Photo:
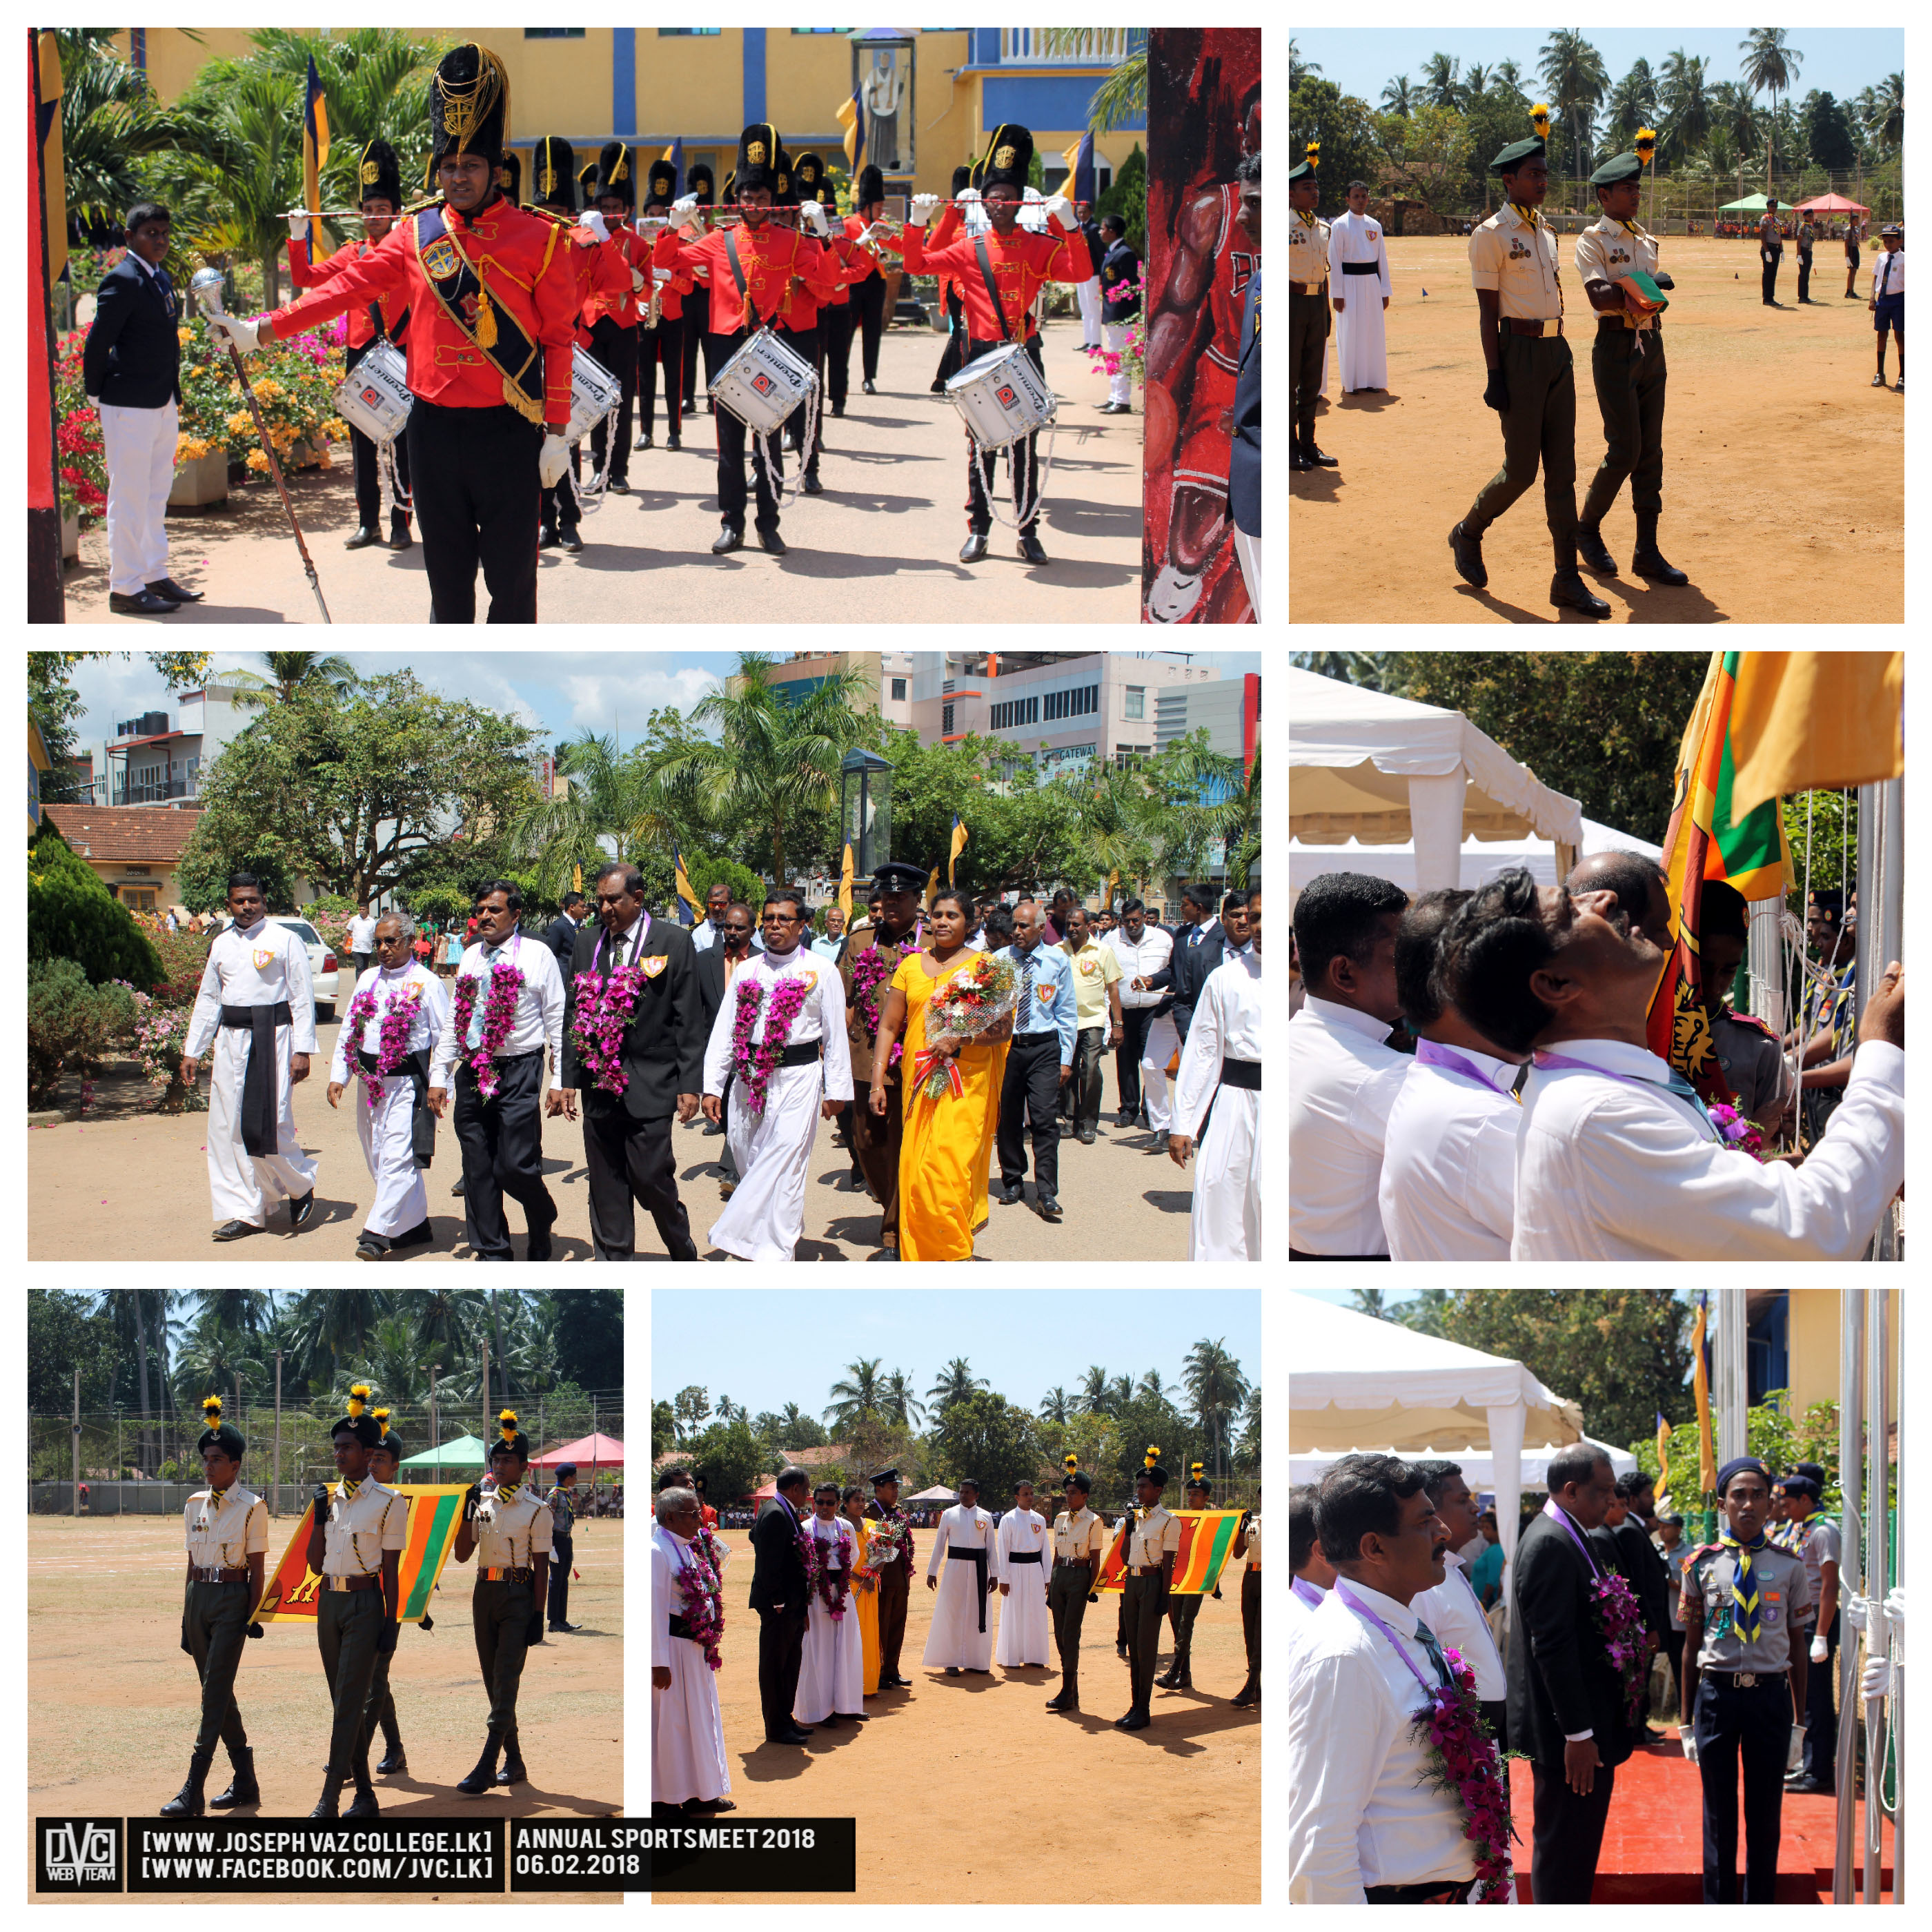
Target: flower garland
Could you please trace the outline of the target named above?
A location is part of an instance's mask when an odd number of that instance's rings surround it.
[[[603,977],[592,970],[575,975],[575,996],[571,1028],[572,1038],[584,1064],[592,1072],[594,1087],[613,1095],[621,1095],[628,1086],[628,1074],[622,1063],[622,1040],[648,977],[640,965],[631,965]]]
[[[722,1668],[721,1642],[724,1623],[722,1580],[710,1532],[700,1526],[699,1534],[689,1543],[686,1562],[679,1577],[686,1596],[683,1618],[692,1639],[700,1645],[707,1666],[715,1672]]]
[[[763,1114],[770,1076],[777,1067],[791,1026],[804,1004],[808,989],[804,980],[791,975],[780,978],[772,986],[764,1040],[754,1044],[752,1039],[760,1006],[765,1004],[764,991],[755,974],[740,978],[736,988],[737,1006],[733,1027],[733,1059],[748,1112],[754,1116]]]
[[[898,964],[919,950],[923,928],[917,926],[905,940],[894,944],[883,944],[875,938],[873,944],[858,953],[851,969],[852,1003],[858,1015],[864,1037],[868,1045],[875,1045],[880,1019],[884,993]],[[903,1054],[903,1042],[895,1041],[889,1061],[888,1072],[898,1066]]]
[[[1512,1891],[1509,1844],[1519,1836],[1514,1831],[1494,1742],[1483,1724],[1473,1671],[1454,1648],[1444,1648],[1453,1682],[1438,1688],[1415,1718],[1415,1735],[1427,1755],[1422,1780],[1432,1789],[1453,1792],[1462,1805],[1466,1821],[1463,1835],[1474,1844],[1477,1864],[1474,1903],[1508,1904]]]
[[[1721,1103],[1711,1106],[1706,1111],[1712,1124],[1727,1145],[1762,1162],[1765,1136],[1760,1125],[1745,1117],[1740,1108]]]
[[[500,960],[493,965],[484,1006],[481,1042],[473,1049],[467,1043],[481,975],[458,975],[452,989],[453,1024],[458,1043],[458,1058],[472,1071],[481,1096],[486,1101],[494,1097],[500,1084],[494,1058],[512,1029],[519,997],[525,982],[521,970],[509,962]]]
[[[815,1517],[807,1518],[794,1532],[806,1574],[808,1602],[814,1594],[822,1598],[834,1622],[843,1622],[849,1588],[849,1570],[844,1567],[835,1570],[824,1563],[820,1552],[820,1540],[810,1527]]]
[[[420,982],[411,982],[382,1008],[374,1055],[377,1064],[373,1073],[364,1071],[365,1102],[371,1111],[376,1108],[385,1095],[384,1078],[394,1073],[409,1054],[408,1042],[424,995]],[[366,1052],[368,1022],[376,1016],[378,1004],[373,986],[356,994],[344,1022],[346,1038]],[[356,1047],[345,1047],[345,1053],[353,1053]]]
[[[1597,1578],[1591,1592],[1608,1662],[1618,1674],[1624,1696],[1626,1722],[1634,1727],[1640,1720],[1654,1640],[1644,1627],[1638,1602],[1627,1580],[1613,1570]]]

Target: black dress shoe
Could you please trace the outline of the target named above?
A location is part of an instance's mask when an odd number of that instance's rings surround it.
[[[863,393],[868,395],[877,394],[875,383],[871,380],[864,380],[862,385]]]
[[[829,1714],[819,1721],[820,1726],[825,1728],[838,1728],[842,1720],[838,1713]]]
[[[710,548],[713,555],[724,555],[742,548],[744,540],[742,532],[725,526]]]
[[[554,1221],[538,1228],[531,1229],[526,1240],[526,1260],[546,1263],[553,1258],[551,1229],[554,1224]]]
[[[1135,1114],[1133,1109],[1122,1108],[1117,1113],[1114,1124],[1118,1128],[1130,1128],[1134,1124]]]
[[[389,547],[392,551],[406,551],[414,545],[410,518],[405,514],[392,514]]]
[[[1003,1183],[998,1197],[1000,1204],[1021,1204],[1024,1200],[1024,1186],[1021,1182]]]
[[[808,1741],[812,1732],[802,1727],[794,1726],[767,1741],[801,1746]]]
[[[1310,441],[1304,446],[1304,454],[1309,463],[1316,466],[1339,466],[1339,459],[1328,455],[1320,450],[1316,444]]]
[[[1148,1727],[1150,1722],[1150,1718],[1131,1712],[1122,1718],[1115,1721],[1114,1727],[1126,1731],[1136,1731]]]
[[[1090,1126],[1079,1127],[1076,1131],[1076,1137],[1081,1144],[1090,1145],[1096,1144],[1097,1137],[1096,1130]]]
[[[364,524],[358,526],[344,543],[345,549],[352,550],[374,545],[380,541],[379,531],[372,525]]]
[[[1017,543],[1018,553],[1022,559],[1034,565],[1044,565],[1052,562],[1040,540],[1031,531],[1020,532]]]
[[[652,439],[650,433],[646,432],[640,435],[634,446],[634,449],[639,451],[648,450],[653,446]]]
[[[1813,1776],[1804,1774],[1793,1780],[1787,1780],[1784,1788],[1786,1792],[1793,1795],[1813,1795],[1832,1796],[1834,1792],[1834,1785],[1822,1782]]]
[[[676,435],[668,435],[666,446],[668,449],[674,451],[681,451],[682,446],[681,437]]]
[[[1574,608],[1594,620],[1610,616],[1610,607],[1606,602],[1596,597],[1583,582],[1580,574],[1573,568],[1566,572],[1559,570],[1552,578],[1549,598],[1552,607]]]
[[[943,395],[946,394],[946,385],[942,381],[935,380],[930,386],[930,393],[937,395]]]
[[[1448,542],[1453,554],[1457,574],[1478,589],[1486,587],[1489,579],[1482,554],[1480,538],[1466,533],[1463,525],[1459,522],[1449,533]]]
[[[558,531],[554,526],[544,525],[541,528],[538,547],[540,550],[556,548],[560,541]]]
[[[824,486],[816,475],[808,474],[802,480],[801,488],[802,494],[810,496],[817,496],[824,494]]]
[[[1038,1210],[1042,1220],[1049,1222],[1059,1222],[1064,1220],[1064,1213],[1055,1196],[1048,1194],[1039,1197],[1036,1204]]]
[[[844,406],[843,403],[836,401],[831,405],[830,413],[834,418],[842,417],[844,412]]]
[[[110,592],[108,607],[112,613],[152,616],[171,614],[179,607],[170,601],[145,588],[134,594]]]
[[[291,1198],[290,1203],[290,1214],[292,1228],[301,1228],[311,1217],[314,1209],[313,1189],[302,1196]]]
[[[233,1241],[262,1231],[259,1226],[237,1220],[232,1220],[214,1229],[212,1238],[218,1244]]]
[[[390,1244],[386,1238],[365,1230],[358,1240],[356,1251],[357,1259],[372,1262],[383,1260],[390,1251]]]
[[[432,1243],[434,1238],[430,1222],[426,1219],[412,1228],[388,1238],[389,1246],[393,1250]]]
[[[395,1775],[407,1769],[406,1753],[399,1738],[375,1766],[376,1772],[383,1775]]]
[[[989,546],[988,534],[982,532],[972,532],[959,553],[959,560],[963,563],[972,563],[982,560],[987,556]]]
[[[573,526],[568,529],[560,530],[559,545],[566,554],[576,554],[581,553],[584,547],[577,526]]]
[[[610,494],[622,496],[628,496],[632,491],[626,479],[618,478],[613,478],[608,480],[607,488]]]
[[[945,1666],[944,1674],[950,1675],[957,1675],[962,1674],[959,1666]]]
[[[716,412],[715,400],[707,395],[705,405],[706,414],[715,416]]]
[[[342,1815],[346,1818],[356,1819],[380,1816],[380,1806],[372,1787],[366,1786],[358,1786],[352,1802]]]
[[[760,548],[769,554],[781,556],[787,554],[787,548],[777,528],[759,527],[757,531],[758,539]]]
[[[165,575],[162,579],[150,582],[145,586],[150,592],[176,603],[192,602],[202,601],[205,593],[184,589]]]
[[[884,1246],[872,1258],[874,1262],[896,1263],[899,1262],[900,1257],[897,1246]]]
[[[685,416],[692,416],[697,413],[697,404],[694,398],[688,398],[683,402],[682,414]]]

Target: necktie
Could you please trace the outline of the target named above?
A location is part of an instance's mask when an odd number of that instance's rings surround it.
[[[171,282],[164,268],[156,268],[155,279],[161,293],[170,317],[172,320],[177,311]]]
[[[1035,954],[1029,951],[1022,956],[1019,999],[1020,1012],[1030,1022],[1033,1011],[1033,998],[1035,968]],[[1029,1024],[1022,1027],[1022,1030],[1032,1030]]]
[[[1452,1682],[1448,1666],[1438,1639],[1427,1625],[1418,1618],[1415,1638],[1424,1648],[1442,1685],[1448,1688]]]
[[[1882,269],[1879,292],[1880,298],[1883,297],[1888,286],[1889,272],[1891,265],[1891,256],[1888,251]]]
[[[1720,1538],[1720,1544],[1733,1552],[1737,1564],[1732,1593],[1736,1625],[1741,1639],[1747,1643],[1757,1641],[1760,1635],[1760,1592],[1757,1577],[1752,1562],[1751,1551],[1764,1547],[1765,1539],[1762,1534],[1751,1544],[1745,1544],[1727,1534]]]

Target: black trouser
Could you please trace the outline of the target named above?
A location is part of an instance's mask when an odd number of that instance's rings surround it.
[[[1574,568],[1576,522],[1574,445],[1576,397],[1570,346],[1564,338],[1524,336],[1505,327],[1498,335],[1500,365],[1506,377],[1510,406],[1501,413],[1504,448],[1504,465],[1482,489],[1462,522],[1466,535],[1478,538],[1531,487],[1541,467],[1546,514],[1558,567]]]
[[[1250,1688],[1258,1691],[1261,1682],[1262,1655],[1262,1570],[1258,1565],[1244,1567],[1240,1602],[1242,1624]]]
[[[389,1682],[393,1652],[388,1654],[378,1654],[371,1680],[358,1750],[366,1754],[379,1730],[389,1750],[400,1750],[401,1743]]]
[[[849,300],[858,310],[862,346],[862,368],[864,380],[876,382],[880,343],[885,323],[886,280],[877,270],[864,280],[852,286]]]
[[[1091,1584],[1090,1566],[1083,1562],[1076,1567],[1056,1562],[1048,1580],[1048,1603],[1064,1682],[1064,1693],[1077,1703],[1080,1646],[1082,1627]]]
[[[828,306],[820,310],[820,325],[824,340],[823,362],[829,404],[836,412],[842,413],[848,395],[850,352],[857,316],[848,297],[848,301]]]
[[[964,321],[963,302],[955,285],[949,282],[945,287],[945,310],[952,323],[935,374],[934,382],[942,386],[964,366],[967,334]]]
[[[1534,1900],[1537,1904],[1589,1904],[1614,1783],[1615,1770],[1600,1762],[1595,1768],[1590,1794],[1581,1796],[1568,1785],[1562,1761],[1553,1762],[1532,1762],[1534,1787],[1532,1874]]]
[[[232,1692],[246,1636],[249,1588],[245,1580],[226,1583],[194,1582],[188,1585],[182,1626],[184,1644],[194,1662],[202,1685],[201,1718],[193,1750],[196,1763],[204,1767],[212,1760],[217,1738],[226,1748],[231,1762],[239,1766],[239,1754],[248,1748],[246,1732]]]
[[[1125,1577],[1123,1595],[1132,1687],[1132,1713],[1148,1717],[1158,1658],[1161,1626],[1168,1600],[1166,1580],[1163,1574],[1132,1572]]]
[[[1122,1005],[1122,1039],[1114,1053],[1118,1107],[1131,1117],[1138,1116],[1142,1101],[1140,1063],[1145,1040],[1157,1009],[1154,1006],[1130,1007]]]
[[[1025,503],[1032,506],[1018,528],[1023,532],[1033,530],[1039,515],[1036,431],[1008,446],[1004,452],[983,452],[968,433],[968,527],[975,532],[989,532],[993,520],[988,501],[996,464],[1001,453],[1007,458],[1011,476],[1011,494],[1017,518]],[[999,344],[969,339],[964,354],[968,362],[999,346]],[[1044,377],[1043,357],[1039,338],[1036,334],[1026,344],[1028,356]]]
[[[1760,249],[1762,266],[1762,301],[1766,304],[1774,303],[1776,281],[1782,253],[1781,246],[1767,248],[1761,244]]]
[[[479,562],[490,596],[490,622],[536,622],[538,521],[529,512],[538,506],[541,428],[507,405],[488,408],[446,407],[418,398],[411,409],[406,426],[410,468],[420,499],[416,505],[432,598],[432,622],[471,624],[476,616],[476,579]]]
[[[761,1707],[766,1740],[774,1740],[792,1726],[807,1620],[807,1607],[802,1602],[778,1610],[767,1610],[759,1612],[758,1677]]]
[[[370,1694],[386,1614],[382,1591],[378,1588],[346,1592],[324,1589],[318,1598],[317,1630],[320,1653],[334,1704],[328,1759],[330,1774],[338,1779],[353,1776],[358,1786],[368,1781],[367,1754],[370,1735]]]
[[[695,395],[696,370],[699,348],[706,334],[710,315],[709,288],[700,282],[683,298],[681,334],[680,395],[686,408]],[[707,356],[707,376],[710,364]]]
[[[352,424],[350,428],[352,476],[360,525],[374,530],[379,526],[380,515],[380,488],[378,446]],[[410,513],[410,470],[406,431],[393,442],[398,492],[392,508],[406,517]],[[352,370],[376,344],[372,341],[346,350],[345,372]]]
[[[574,1560],[574,1535],[556,1534],[554,1530],[550,1561],[547,1575],[546,1617],[550,1628],[556,1629],[568,1622],[568,1603],[572,1566]]]
[[[1202,1606],[1202,1598],[1198,1592],[1171,1596],[1168,1616],[1175,1645],[1173,1672],[1177,1677],[1185,1678],[1191,1673],[1191,1647],[1194,1629]]]
[[[473,1072],[460,1061],[456,1072],[454,1120],[464,1169],[466,1232],[473,1256],[478,1261],[507,1262],[514,1258],[502,1202],[506,1192],[523,1204],[528,1230],[533,1234],[548,1229],[558,1211],[542,1175],[542,1139],[539,1102],[544,1054],[541,1048],[530,1053],[496,1060],[498,1094],[485,1103],[478,1092]]]
[[[817,429],[809,448],[804,447],[805,434],[812,406],[808,399],[800,404],[784,424],[783,434],[791,448],[801,454],[804,474],[817,478],[822,440],[822,428]],[[794,333],[794,345],[818,376],[821,413],[824,385],[823,331],[817,326]]]
[[[1807,1728],[1803,1748],[1803,1770],[1828,1791],[1835,1785],[1838,1714],[1833,1701],[1837,1654],[1840,1640],[1840,1616],[1836,1610],[1826,1633],[1828,1655],[1822,1663],[1809,1659],[1810,1634],[1804,1638],[1808,1670],[1806,1699]]]
[[[581,510],[575,493],[568,484],[560,479],[558,483],[541,490],[540,512],[542,526],[547,531],[556,529],[576,530],[581,521]],[[569,452],[571,477],[580,480],[582,472],[580,446],[573,446]]]
[[[588,353],[621,383],[621,401],[616,429],[616,442],[610,454],[608,478],[612,482],[627,482],[634,404],[639,387],[640,330],[637,326],[622,326],[612,316],[603,315],[592,325]],[[603,461],[608,436],[607,418],[594,426],[590,439],[593,466]],[[645,404],[646,422],[650,405]]]
[[[1476,1881],[1473,1878],[1457,1881],[1428,1881],[1412,1885],[1366,1886],[1364,1903],[1370,1905],[1460,1904],[1466,1903]]]
[[[516,1730],[518,1700],[528,1644],[528,1626],[536,1612],[534,1582],[506,1579],[488,1582],[479,1576],[475,1585],[472,1600],[472,1626],[482,1682],[489,1698],[488,1730],[500,1742]]]
[[[910,1578],[906,1562],[901,1561],[889,1565],[879,1573],[878,1587],[878,1633],[881,1680],[898,1678],[900,1656],[904,1633],[910,1592]]]
[[[1640,516],[1660,512],[1663,466],[1661,434],[1665,409],[1667,369],[1660,327],[1641,332],[1600,325],[1592,352],[1593,380],[1603,423],[1606,449],[1592,482],[1580,514],[1584,524],[1598,524],[1610,508],[1626,477],[1630,479],[1632,506]]]
[[[873,1114],[868,1106],[850,1109],[853,1125],[853,1155],[881,1207],[880,1246],[896,1246],[898,1201],[898,1167],[903,1137],[903,1095],[900,1078],[890,1077],[886,1084],[886,1112],[882,1116]]]
[[[1306,296],[1292,286],[1289,296],[1290,357],[1289,367],[1292,391],[1292,438],[1297,444],[1311,444],[1314,442],[1316,405],[1320,394],[1323,360],[1331,324],[1327,293]]]
[[[1058,1104],[1060,1114],[1072,1122],[1077,1132],[1082,1128],[1092,1129],[1097,1126],[1102,1095],[1102,1078],[1100,1063],[1107,1028],[1104,1024],[1079,1029],[1076,1034],[1072,1074],[1060,1090]]]
[[[719,508],[722,523],[742,535],[745,526],[747,496],[744,461],[747,440],[752,444],[752,466],[758,507],[755,526],[761,530],[777,530],[780,519],[776,493],[783,485],[784,440],[782,430],[761,440],[752,438],[743,422],[728,409],[721,406],[717,416],[717,468]],[[730,336],[715,338],[720,345],[720,363],[729,358],[748,338],[743,329]],[[774,331],[779,338],[810,360],[809,345],[793,331],[781,327]],[[769,448],[772,470],[768,473],[764,452]]]
[[[1059,1036],[1056,1030],[1019,1036],[1012,1040],[1006,1060],[999,1105],[997,1145],[1001,1180],[1010,1186],[1024,1180],[1026,1167],[1025,1131],[1030,1116],[1036,1192],[1041,1196],[1057,1196],[1059,1078]]]
[[[1682,1709],[1682,1691],[1683,1678],[1682,1662],[1685,1634],[1682,1630],[1672,1628],[1664,1634],[1664,1641],[1671,1667],[1674,1694],[1680,1722],[1688,1720],[1688,1714]]]
[[[641,1204],[652,1218],[659,1238],[673,1260],[696,1260],[697,1252],[689,1229],[688,1214],[679,1197],[672,1148],[670,1117],[641,1120],[631,1116],[620,1102],[601,1096],[595,1110],[586,1102],[583,1125],[594,1249],[599,1260],[621,1261],[634,1259],[635,1205]]]
[[[736,343],[742,339],[742,335],[727,336],[707,329],[703,333],[702,341],[706,394],[709,401],[711,382],[716,372],[728,358]]]
[[[658,367],[664,368],[668,442],[681,440],[682,386],[686,320],[680,317],[662,317],[656,329],[640,331],[638,338],[638,366],[639,430],[642,434],[652,433],[656,408]]]
[[[354,969],[358,981],[362,974],[368,970],[373,961],[373,954],[368,952],[357,952],[352,956],[354,962]]]
[[[1800,249],[1798,256],[1798,301],[1802,303],[1809,299],[1810,280],[1813,264],[1813,253],[1810,250]]]
[[[1793,1714],[1788,1676],[1762,1675],[1752,1688],[1742,1688],[1700,1676],[1693,1721],[1703,1799],[1703,1903],[1726,1904],[1738,1902],[1736,1875],[1738,1767],[1743,1768],[1746,1874],[1742,1903],[1766,1905],[1774,1903],[1784,1777]]]

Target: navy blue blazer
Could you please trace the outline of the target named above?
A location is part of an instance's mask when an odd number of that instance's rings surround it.
[[[83,346],[85,391],[106,405],[156,410],[180,400],[178,323],[179,299],[164,294],[160,284],[146,267],[130,255],[104,277],[97,292],[97,312]]]

